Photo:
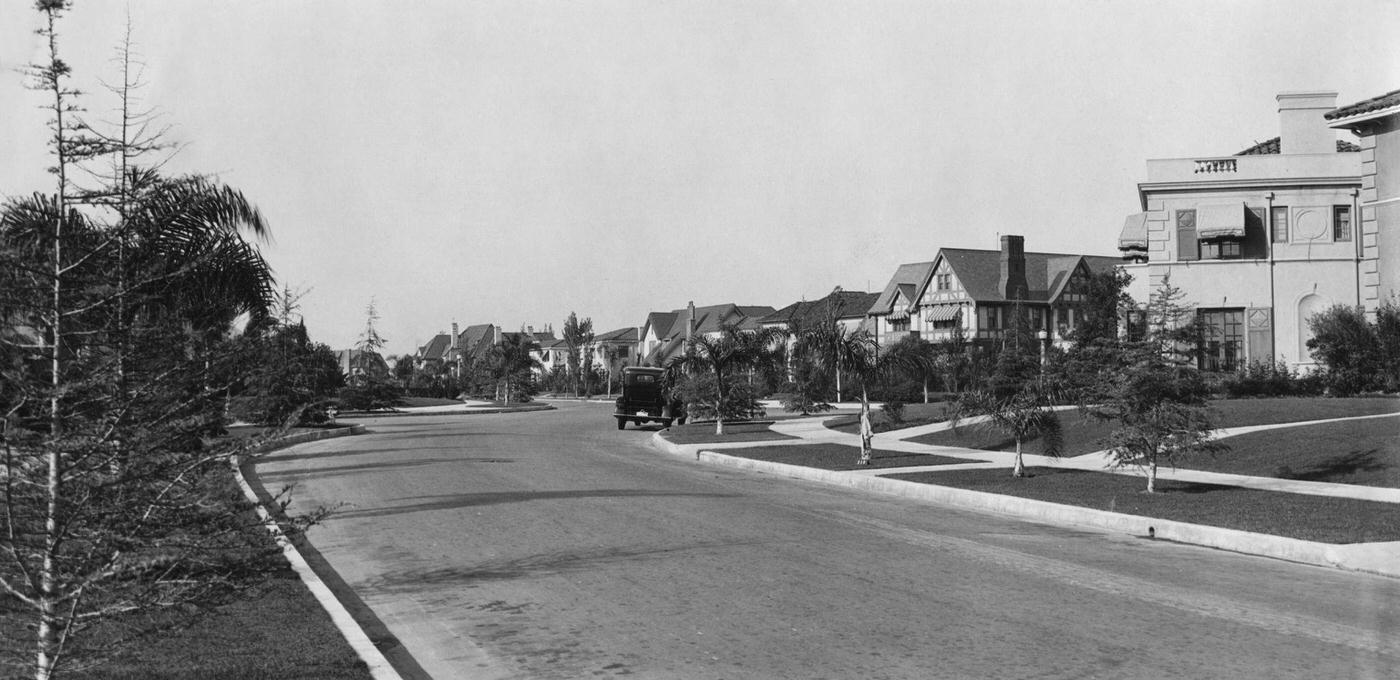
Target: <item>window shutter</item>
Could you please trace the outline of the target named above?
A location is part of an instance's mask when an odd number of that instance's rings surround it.
[[[1246,312],[1247,324],[1248,360],[1253,361],[1265,361],[1273,363],[1273,335],[1272,312],[1271,308],[1266,307],[1248,308]]]
[[[1176,214],[1178,257],[1178,261],[1192,261],[1200,259],[1199,246],[1197,235],[1195,210],[1177,210]]]

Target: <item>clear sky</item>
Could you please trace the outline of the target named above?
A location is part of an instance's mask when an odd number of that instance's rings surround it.
[[[63,52],[93,118],[114,107],[98,83],[118,78],[111,59],[129,14],[149,85],[142,94],[184,146],[168,170],[212,174],[245,192],[269,217],[275,240],[263,250],[283,282],[306,292],[301,307],[313,338],[341,349],[355,342],[373,297],[390,353],[407,353],[453,323],[560,327],[570,311],[593,319],[597,331],[641,325],[649,311],[729,302],[779,307],[832,290],[880,290],[899,263],[930,260],[940,247],[995,248],[998,234],[1024,234],[1028,250],[1113,254],[1124,216],[1138,209],[1135,189],[1149,158],[1228,155],[1278,134],[1277,92],[1334,89],[1340,106],[1400,88],[1400,4],[1397,0],[1196,2],[1058,1],[881,2],[461,0],[77,2],[60,28]],[[40,99],[14,68],[42,57],[31,1],[0,0],[0,196],[50,190]]]

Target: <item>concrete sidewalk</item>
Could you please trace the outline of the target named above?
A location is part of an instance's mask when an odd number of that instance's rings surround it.
[[[718,453],[727,448],[825,443],[860,447],[860,435],[833,430],[822,425],[831,414],[776,422],[769,429],[795,438],[775,441],[677,445],[656,434],[653,445],[666,452],[706,462],[973,509],[994,512],[1057,525],[1098,528],[1329,567],[1400,577],[1400,542],[1357,544],[1328,544],[1145,517],[888,478],[887,475],[975,468],[1011,468],[1015,453],[920,444],[907,440],[952,427],[944,422],[874,435],[873,445],[878,449],[965,459],[967,464],[833,471],[728,456]],[[1400,489],[1257,477],[1180,469],[1159,470],[1158,479],[1236,486],[1272,491],[1383,502],[1400,503]],[[1107,469],[1107,453],[1102,451],[1070,458],[1054,458],[1025,454],[1025,465],[1089,470],[1142,477],[1139,469]],[[1218,430],[1221,438],[1257,431],[1381,417],[1400,419],[1400,413]]]

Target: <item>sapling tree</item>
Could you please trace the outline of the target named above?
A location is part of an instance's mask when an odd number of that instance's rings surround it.
[[[1121,364],[1104,366],[1096,385],[1088,392],[1086,410],[1093,417],[1113,423],[1115,427],[1103,440],[1111,457],[1110,464],[1116,467],[1134,466],[1146,471],[1148,493],[1156,491],[1157,472],[1161,465],[1173,465],[1192,455],[1215,453],[1229,448],[1210,436],[1214,427],[1208,405],[1211,390],[1190,359],[1192,342],[1197,336],[1190,307],[1183,303],[1183,293],[1166,279],[1153,293],[1147,305],[1148,332],[1144,340],[1127,343]]]
[[[781,340],[782,332],[776,329],[741,329],[734,325],[723,325],[717,335],[696,334],[687,342],[684,352],[669,361],[667,367],[673,375],[683,373],[708,375],[713,381],[713,388],[705,390],[711,398],[716,419],[716,435],[722,435],[725,415],[730,398],[731,378],[735,371],[760,365],[769,359]]]
[[[904,351],[892,348],[883,352],[873,337],[865,331],[850,331],[841,325],[814,330],[808,342],[818,349],[815,354],[815,360],[829,370],[839,366],[849,378],[853,379],[860,396],[860,431],[861,443],[857,465],[871,465],[873,432],[869,394],[871,387],[894,376],[920,370],[927,358],[923,353]]]
[[[245,446],[207,437],[223,428],[223,403],[239,345],[226,341],[235,319],[265,316],[270,306],[272,277],[253,242],[268,230],[259,212],[241,194],[203,178],[168,179],[144,172],[139,191],[118,186],[79,187],[74,179],[114,145],[95,138],[81,120],[68,66],[59,58],[57,24],[69,5],[61,0],[40,0],[47,60],[28,69],[35,85],[49,99],[49,145],[54,155],[55,192],[14,199],[0,207],[0,597],[6,629],[25,632],[0,638],[9,676],[18,667],[40,680],[96,662],[102,645],[122,642],[126,631],[142,629],[144,610],[183,611],[188,604],[218,602],[273,549],[243,529],[256,523],[232,480],[228,464]],[[105,624],[101,638],[86,634]],[[118,206],[97,199],[114,196]]]

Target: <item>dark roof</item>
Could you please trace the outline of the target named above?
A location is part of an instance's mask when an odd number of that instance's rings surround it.
[[[442,360],[451,346],[451,338],[450,334],[444,333],[439,333],[432,338],[429,342],[419,349],[418,359],[422,360]]]
[[[864,317],[870,308],[878,298],[880,294],[855,291],[834,291],[825,297],[815,301],[804,301],[793,303],[758,320],[760,324],[788,323],[793,322],[803,325],[811,325],[823,320],[834,306],[838,319],[847,318]]]
[[[769,306],[738,305],[731,303],[718,305],[695,307],[695,333],[700,334],[718,333],[724,325],[736,325],[741,329],[757,328],[761,318],[774,313],[775,309]],[[677,352],[684,339],[690,311],[688,307],[667,313],[653,312],[648,315],[647,324],[662,343],[646,358],[649,362],[659,364]]]
[[[1338,108],[1324,115],[1325,120],[1335,120],[1398,106],[1400,106],[1400,90],[1395,90],[1385,94]]]
[[[470,325],[459,333],[458,349],[467,356],[482,356],[495,341],[495,328],[493,324]]]
[[[600,343],[618,343],[623,342],[634,343],[638,341],[638,329],[635,327],[627,327],[595,335],[594,341]]]
[[[1122,262],[1120,257],[1053,253],[1026,252],[1027,300],[1044,302],[1053,299],[1069,280],[1070,275],[1082,261],[1092,273],[1107,270]],[[1000,277],[1000,251],[945,248],[939,254],[946,260],[969,297],[976,301],[1006,301],[1005,295],[997,289]]]
[[[869,314],[878,315],[889,314],[892,310],[892,306],[901,285],[908,285],[919,286],[930,277],[933,271],[934,262],[920,262],[900,265],[885,288],[868,310]]]
[[[1233,155],[1237,156],[1258,155],[1271,155],[1280,154],[1280,137],[1276,137],[1259,143]],[[1340,153],[1359,152],[1361,150],[1359,146],[1345,140],[1336,140],[1336,151]]]

